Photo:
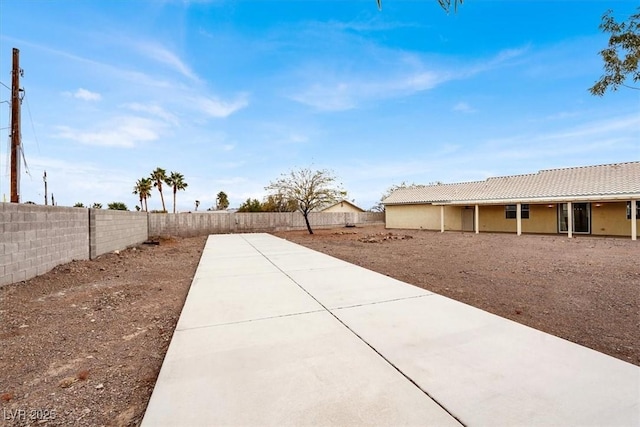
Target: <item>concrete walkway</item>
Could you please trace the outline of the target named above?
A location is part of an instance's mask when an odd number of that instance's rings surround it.
[[[640,426],[640,368],[608,356],[427,291],[266,234],[210,235],[143,421],[142,426],[287,425],[328,425],[517,426],[521,425],[564,426]]]

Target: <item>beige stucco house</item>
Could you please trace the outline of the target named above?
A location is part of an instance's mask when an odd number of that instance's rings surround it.
[[[640,222],[640,161],[560,169],[542,170],[533,174],[489,178],[483,181],[410,187],[396,190],[383,201],[386,211],[386,227],[448,231],[498,232],[529,233],[564,233],[571,237],[575,234],[629,236],[636,241]]]
[[[343,200],[336,203],[321,210],[321,212],[337,212],[358,213],[365,212],[365,211],[353,203],[346,200]]]

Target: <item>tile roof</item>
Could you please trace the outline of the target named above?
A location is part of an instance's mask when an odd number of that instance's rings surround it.
[[[396,190],[382,202],[386,205],[426,203],[445,204],[471,204],[544,201],[561,200],[611,199],[640,198],[640,161],[569,168],[544,170],[531,174],[489,178],[483,181],[410,187]]]

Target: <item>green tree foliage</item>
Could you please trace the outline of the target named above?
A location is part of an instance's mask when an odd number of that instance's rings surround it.
[[[152,182],[151,178],[147,178],[143,177],[143,178],[137,180],[133,190],[133,194],[139,195],[140,204],[140,208],[148,212],[148,206],[147,199],[151,197],[151,190],[153,186],[153,182]]]
[[[281,194],[273,194],[266,197],[262,204],[262,210],[265,212],[294,212],[298,210],[298,204],[296,200],[288,199]]]
[[[176,214],[176,197],[177,191],[186,189],[188,185],[184,179],[184,177],[181,173],[175,172],[171,172],[169,176],[164,181],[172,188],[173,194],[173,213]]]
[[[102,209],[103,207],[101,203],[93,203],[92,208],[95,209]]]
[[[332,173],[326,170],[313,170],[309,168],[303,168],[301,169],[293,170],[286,174],[282,174],[280,178],[270,183],[265,189],[273,195],[280,195],[287,200],[294,200],[297,204],[297,209],[303,214],[307,228],[310,234],[314,234],[307,217],[312,210],[334,203],[339,199],[344,197],[346,194],[340,187]]]
[[[128,209],[125,203],[121,202],[113,202],[108,204],[108,209],[111,210],[119,210],[128,211]]]
[[[165,183],[167,179],[166,171],[158,166],[150,175],[150,177],[153,183],[153,186],[157,188],[160,194],[162,207],[162,211],[166,212],[166,208],[163,195],[162,188],[163,183]]]
[[[638,7],[638,13],[632,14],[626,22],[617,22],[613,16],[613,11],[609,10],[603,15],[600,29],[610,34],[608,47],[599,52],[603,60],[604,74],[589,90],[593,95],[602,96],[608,90],[616,91],[620,85],[640,91],[639,87],[629,86],[624,82],[629,78],[636,84],[640,79],[640,71],[638,67],[640,58],[640,7]]]
[[[85,207],[83,203],[82,202],[79,202],[75,203],[73,207],[79,208],[83,208]]]
[[[221,191],[217,194],[216,199],[216,205],[215,210],[225,210],[228,208],[229,204],[228,196],[227,195],[224,191]]]
[[[437,0],[437,1],[442,8],[448,13],[449,13],[452,4],[452,2],[454,7],[454,11],[457,11],[457,7],[459,3],[461,5],[463,4],[463,0]],[[377,0],[377,4],[379,9],[383,8],[382,7],[382,0]]]
[[[260,201],[256,199],[253,199],[249,198],[239,207],[238,212],[262,212],[262,205]]]

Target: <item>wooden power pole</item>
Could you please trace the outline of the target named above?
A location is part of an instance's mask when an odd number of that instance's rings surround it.
[[[45,170],[43,175],[44,187],[44,197],[45,205],[48,205],[48,201],[47,186],[47,177],[46,170]]]
[[[11,192],[10,203],[19,203],[20,199],[19,194],[20,168],[21,136],[20,113],[21,102],[20,93],[20,77],[23,72],[19,66],[19,50],[13,47],[12,89],[11,90],[11,180]]]

